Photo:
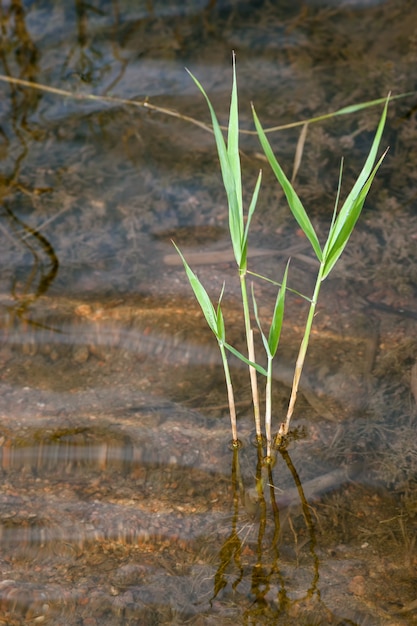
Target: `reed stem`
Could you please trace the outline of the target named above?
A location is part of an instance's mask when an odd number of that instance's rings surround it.
[[[236,409],[235,405],[233,388],[230,373],[230,371],[227,359],[226,351],[223,343],[219,341],[219,346],[221,354],[225,376],[227,389],[229,409],[230,418],[231,422],[232,436],[232,444],[233,448],[239,448],[239,442],[237,432],[237,426]]]
[[[248,353],[248,359],[255,363],[255,354],[253,336],[253,330],[251,326],[249,307],[246,284],[246,269],[240,272],[240,279],[244,319]],[[255,368],[249,364],[249,371],[251,386],[254,415],[256,434],[256,438],[258,442],[262,442],[262,436],[260,414],[259,398],[257,376]]]
[[[314,318],[325,267],[324,260],[320,265],[316,281],[313,297],[311,300],[303,338],[300,347],[295,367],[292,387],[290,399],[285,422],[281,423],[280,428],[275,441],[275,445],[279,446],[288,433],[290,424],[294,409],[303,368],[308,347]]]

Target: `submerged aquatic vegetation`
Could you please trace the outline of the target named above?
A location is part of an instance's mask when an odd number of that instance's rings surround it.
[[[227,138],[226,142],[209,98],[200,82],[190,73],[192,78],[204,96],[209,108],[222,176],[228,202],[230,237],[240,279],[242,303],[248,354],[244,355],[226,342],[225,326],[221,307],[224,285],[216,309],[203,285],[191,269],[180,250],[175,246],[182,259],[189,281],[207,322],[218,341],[226,379],[234,448],[239,446],[238,442],[234,396],[226,351],[231,352],[249,366],[257,441],[262,443],[262,435],[257,384],[257,372],[266,378],[265,422],[266,458],[271,459],[272,444],[279,446],[284,442],[288,434],[309,342],[314,316],[322,282],[328,277],[336,264],[349,240],[363,207],[374,178],[385,156],[386,150],[377,161],[377,155],[386,119],[389,97],[385,101],[384,108],[366,161],[354,185],[339,210],[343,167],[342,159],[333,214],[326,241],[322,246],[306,211],[292,184],[281,167],[273,151],[253,105],[252,110],[256,131],[266,157],[286,197],[288,205],[296,221],[311,245],[319,264],[314,291],[312,297],[302,296],[310,303],[304,332],[295,366],[291,393],[286,418],[281,422],[274,443],[272,437],[271,426],[272,408],[271,404],[272,362],[277,352],[283,321],[289,264],[287,263],[280,285],[268,334],[263,333],[256,300],[252,289],[253,315],[262,338],[267,360],[266,369],[256,361],[247,287],[248,268],[247,263],[248,236],[260,189],[262,177],[259,173],[245,220],[242,196],[242,182],[239,149],[239,132],[238,99],[235,60],[233,55],[233,79]],[[346,108],[353,111],[366,105],[358,105]]]

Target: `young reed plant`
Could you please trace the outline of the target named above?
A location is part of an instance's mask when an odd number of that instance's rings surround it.
[[[266,370],[255,361],[255,354],[247,285],[247,257],[248,237],[251,221],[256,205],[261,182],[261,173],[259,173],[245,220],[242,193],[242,186],[239,147],[239,133],[238,100],[235,63],[233,58],[233,79],[227,138],[226,143],[214,110],[208,97],[199,81],[190,73],[194,81],[203,94],[209,107],[222,175],[228,202],[229,229],[233,251],[239,275],[248,357],[243,355],[230,345],[226,343],[223,317],[221,309],[221,297],[215,310],[205,289],[188,264],[179,250],[188,278],[208,324],[219,343],[226,380],[232,429],[233,445],[238,446],[234,398],[225,348],[249,365],[256,433],[257,441],[262,442],[262,433],[259,402],[258,385],[256,371],[266,376],[271,390],[272,369]],[[276,306],[270,332],[271,351],[275,354],[281,329],[284,309],[283,303],[286,288],[280,290],[279,302]],[[266,419],[267,424],[271,425],[271,414]]]
[[[288,265],[285,269],[276,300],[269,331],[265,335],[258,313],[258,307],[252,288],[252,312],[261,336],[266,355],[266,369],[255,360],[254,334],[247,288],[248,271],[247,262],[248,239],[251,222],[256,207],[262,177],[259,173],[245,219],[242,194],[242,182],[239,149],[239,132],[238,99],[235,60],[233,55],[233,82],[226,140],[212,105],[203,87],[194,76],[190,75],[205,98],[209,109],[228,204],[229,230],[240,282],[244,324],[247,347],[247,357],[227,343],[221,303],[224,291],[223,286],[216,309],[201,282],[191,269],[178,247],[174,244],[183,262],[187,276],[207,322],[219,344],[226,381],[232,430],[233,447],[239,446],[233,388],[227,356],[229,351],[248,365],[251,383],[256,435],[259,445],[263,440],[259,401],[257,372],[266,378],[265,416],[266,459],[271,459],[272,443],[272,365],[278,348],[284,316],[285,297],[287,289]],[[293,382],[286,419],[280,425],[274,444],[281,445],[288,433],[307,350],[321,284],[331,272],[343,251],[357,222],[373,180],[385,154],[376,162],[377,154],[386,118],[388,103],[387,99],[369,154],[356,182],[339,211],[343,164],[342,160],[334,209],[327,239],[322,247],[306,211],[292,185],[277,160],[253,106],[252,111],[257,134],[267,159],[284,192],[290,209],[300,227],[309,241],[319,262],[319,268],[312,298],[304,296],[309,303],[309,311],[295,367]]]
[[[339,211],[338,208],[342,181],[343,165],[343,159],[341,163],[338,186],[333,214],[327,238],[322,248],[312,224],[296,192],[278,162],[274,154],[254,108],[252,107],[255,125],[262,147],[274,173],[285,194],[290,209],[298,224],[309,241],[319,262],[319,266],[313,295],[311,299],[303,338],[300,347],[295,367],[291,394],[286,419],[280,425],[276,441],[278,446],[288,433],[293,412],[310,337],[314,316],[322,282],[328,277],[346,246],[362,210],[368,193],[374,178],[386,154],[387,149],[375,164],[377,154],[386,120],[389,96],[385,104],[370,151],[363,167],[354,185]]]

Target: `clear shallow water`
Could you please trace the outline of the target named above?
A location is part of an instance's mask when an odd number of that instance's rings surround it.
[[[327,623],[411,624],[415,614],[415,395],[411,370],[416,355],[415,342],[415,97],[392,105],[385,139],[392,147],[357,232],[323,298],[296,415],[300,437],[269,474],[256,463],[247,373],[232,364],[239,397],[239,433],[245,444],[236,460],[226,445],[230,437],[224,389],[216,348],[204,327],[179,267],[167,262],[173,237],[188,253],[223,253],[228,244],[225,204],[211,135],[182,119],[119,103],[90,101],[1,82],[1,144],[1,465],[2,469],[0,623],[104,624]],[[389,1],[377,4],[280,3],[278,8],[262,2],[174,3],[103,3],[92,8],[60,3],[3,4],[2,73],[82,95],[91,93],[143,100],[207,122],[207,109],[184,69],[187,65],[201,80],[225,118],[229,99],[231,49],[237,52],[243,127],[251,128],[249,102],[252,98],[266,126],[303,119],[353,103],[415,89],[414,5]],[[324,234],[332,208],[341,152],[345,154],[346,187],[364,159],[379,110],[310,127],[297,186],[320,232]],[[292,285],[309,292],[314,272],[271,175],[265,170],[263,192],[251,242],[253,249],[292,248]],[[286,406],[293,362],[305,313],[300,301],[290,300],[281,359],[276,367],[274,397],[277,421]],[[197,261],[199,275],[216,295],[227,277],[229,338],[241,342],[234,269],[223,255],[219,265],[202,256]],[[242,138],[242,161],[249,190],[262,164],[254,138]],[[299,130],[274,135],[274,145],[290,172]],[[274,276],[281,273],[288,253],[271,258],[253,254],[252,269]],[[275,293],[262,289],[266,316]]]

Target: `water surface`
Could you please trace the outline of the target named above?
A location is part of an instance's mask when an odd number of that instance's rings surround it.
[[[323,292],[294,419],[295,436],[272,470],[264,467],[255,446],[249,383],[245,369],[232,360],[242,450],[232,454],[225,388],[218,353],[173,253],[171,238],[186,252],[215,299],[226,279],[225,310],[229,341],[243,347],[236,271],[229,250],[226,204],[211,134],[193,122],[209,122],[205,104],[184,68],[188,67],[205,85],[223,121],[227,119],[231,77],[231,50],[236,50],[243,129],[251,130],[250,100],[267,127],[306,119],[355,103],[415,90],[415,6],[407,0],[339,2],[130,2],[92,3],[2,2],[0,141],[1,174],[0,393],[0,462],[4,484],[0,498],[0,623],[103,624],[413,624],[416,620],[416,347],[416,124],[415,95],[391,103],[383,144],[391,146],[352,240]],[[348,189],[365,158],[380,114],[380,107],[310,126],[295,186],[323,238],[332,213],[341,155],[345,157],[344,190]],[[288,255],[292,255],[290,286],[311,295],[316,267],[252,135],[241,136],[245,199],[250,196],[259,168],[264,168],[263,187],[250,241],[250,268],[280,281]],[[304,300],[290,296],[280,355],[274,371],[275,429],[286,411],[294,363],[306,314]],[[300,127],[270,135],[285,170],[291,174]],[[274,306],[275,290],[258,281],[254,284],[265,323]]]

